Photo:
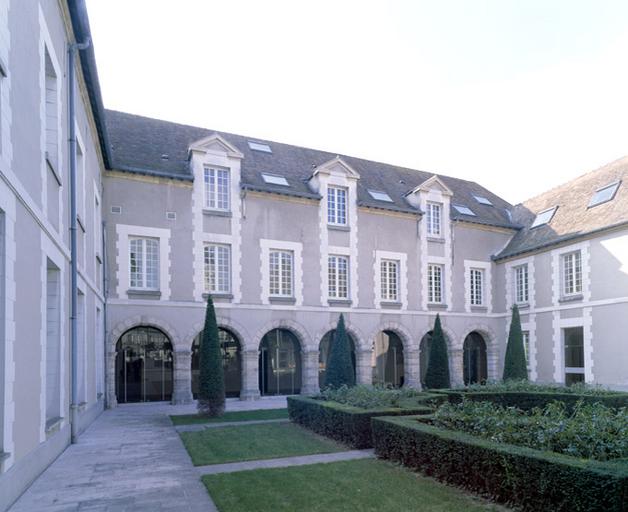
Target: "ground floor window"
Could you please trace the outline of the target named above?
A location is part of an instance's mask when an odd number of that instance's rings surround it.
[[[223,364],[225,387],[225,392],[227,397],[239,397],[241,388],[241,367],[240,344],[236,336],[228,330],[219,327],[219,338],[223,360]],[[200,356],[199,352],[202,333],[200,333],[194,340],[192,348],[191,366],[192,378],[192,392],[195,399],[197,398],[199,383],[199,362]]]
[[[467,335],[464,342],[463,349],[463,375],[465,385],[479,383],[484,384],[488,378],[487,371],[487,351],[486,344],[482,335],[474,331]]]
[[[157,401],[171,400],[173,384],[173,362],[172,345],[168,337],[161,331],[155,328],[142,326],[134,328],[126,332],[119,340],[116,347],[116,394],[118,403]]]
[[[274,395],[288,395],[300,393],[302,378],[302,365],[299,341],[293,333],[285,329],[274,329],[266,334],[260,343],[259,364],[259,382],[260,392],[263,396]]]
[[[569,385],[580,382],[585,382],[584,348],[583,331],[582,327],[563,328],[564,350],[565,384]]]
[[[325,384],[326,370],[329,359],[331,346],[335,338],[336,330],[331,330],[325,334],[325,335],[321,340],[319,347],[319,386],[322,390]],[[351,335],[347,333],[349,341],[351,353],[351,358],[355,377],[356,373],[355,341]]]
[[[382,331],[376,337],[374,345],[372,366],[373,370],[373,384],[378,385],[386,385],[394,387],[401,387],[404,383],[404,362],[403,343],[399,336],[393,331]]]

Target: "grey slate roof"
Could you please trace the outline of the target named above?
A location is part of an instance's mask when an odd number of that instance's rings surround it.
[[[514,207],[513,214],[513,221],[522,225],[523,229],[516,233],[508,245],[495,259],[501,259],[550,246],[569,240],[573,240],[612,227],[628,224],[628,157],[624,157],[557,187]],[[596,190],[616,181],[622,181],[613,200],[588,209],[591,198]],[[555,206],[559,206],[549,224],[531,228],[535,214]]]
[[[205,137],[217,133],[234,146],[244,155],[241,170],[242,186],[247,189],[272,192],[303,197],[319,198],[308,186],[307,181],[316,167],[338,156],[332,153],[164,121],[115,111],[106,110],[106,121],[111,147],[113,169],[185,180],[193,180],[188,165],[188,146]],[[344,155],[338,155],[361,175],[358,184],[358,205],[404,212],[421,213],[409,205],[404,198],[405,194],[436,174],[366,160]],[[475,217],[460,214],[452,208],[451,218],[482,224],[517,229],[516,225],[510,220],[507,210],[512,209],[511,205],[477,183],[446,176],[437,175],[453,192],[452,204],[463,204],[476,213]],[[269,185],[263,181],[262,172],[284,176],[291,187]],[[272,150],[272,154],[251,150],[248,145],[248,140],[268,143]],[[384,191],[391,197],[393,203],[374,200],[368,193],[368,189]],[[473,198],[473,194],[487,197],[495,206],[482,205]],[[167,160],[161,155],[168,155]]]

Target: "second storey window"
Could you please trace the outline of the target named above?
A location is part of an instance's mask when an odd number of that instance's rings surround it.
[[[471,268],[470,271],[470,301],[471,305],[477,306],[481,306],[483,303],[483,270],[479,269],[475,269]]]
[[[398,301],[399,279],[399,261],[397,260],[381,259],[381,299],[384,301]]]
[[[134,289],[155,290],[159,290],[159,240],[152,238],[138,238],[136,237],[129,240],[130,258],[130,287]]]
[[[581,254],[579,250],[575,252],[569,253],[562,256],[563,278],[563,295],[567,296],[582,293],[582,277]]]
[[[225,211],[229,211],[230,207],[229,200],[230,178],[228,169],[204,167],[204,204],[205,208]]]
[[[348,258],[345,256],[330,255],[328,258],[328,276],[329,298],[336,299],[348,299]]]
[[[328,219],[328,224],[339,225],[347,225],[347,189],[336,187],[328,187],[327,203]]]
[[[439,304],[443,302],[442,285],[443,269],[442,265],[430,264],[428,267],[428,302]]]
[[[514,268],[515,288],[515,302],[519,304],[528,302],[529,298],[528,275],[528,265],[524,264]]]
[[[204,269],[205,291],[209,293],[230,293],[230,248],[228,245],[208,244],[204,248]]]
[[[276,297],[293,297],[293,254],[291,251],[271,250],[269,254],[270,262],[270,270],[269,274],[270,280],[270,295]]]
[[[441,205],[437,203],[427,202],[427,232],[429,236],[441,237]]]
[[[58,92],[58,84],[57,75],[47,48],[45,50],[45,114],[46,118],[45,129],[45,144],[46,158],[48,162],[53,168],[55,172],[59,172],[57,159],[58,157],[58,121],[59,117]]]

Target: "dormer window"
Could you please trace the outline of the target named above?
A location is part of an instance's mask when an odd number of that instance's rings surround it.
[[[376,200],[381,201],[389,202],[393,202],[391,198],[386,192],[375,190],[368,189],[368,192],[371,197]]]
[[[487,198],[483,196],[473,195],[474,198],[478,203],[489,206],[493,206],[492,202]]]
[[[275,185],[285,186],[289,186],[289,184],[286,179],[282,176],[272,175],[273,174],[262,173],[262,177],[265,183]]]
[[[347,225],[347,189],[339,187],[328,187],[327,194],[327,206],[328,224],[335,225]]]
[[[248,141],[249,148],[252,150],[267,153],[272,153],[272,151],[270,147],[267,143],[251,141]]]
[[[588,205],[589,208],[599,205],[612,200],[614,197],[618,189],[621,182],[617,181],[596,190],[591,199]]]
[[[426,206],[426,214],[427,232],[429,236],[437,237],[441,237],[441,228],[442,206],[440,203],[428,202]]]
[[[230,207],[230,196],[229,192],[230,184],[230,180],[229,169],[205,166],[204,171],[204,208],[214,210],[229,211]]]
[[[532,228],[547,224],[550,222],[554,215],[557,207],[554,207],[547,209],[537,213],[536,217],[531,227]]]
[[[469,208],[467,206],[454,204],[453,207],[458,213],[469,216],[475,216],[475,213]]]

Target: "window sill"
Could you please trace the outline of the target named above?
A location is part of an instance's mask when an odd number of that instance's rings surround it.
[[[52,173],[59,187],[63,186],[62,185],[62,181],[61,178],[48,154],[48,152],[46,152],[45,157],[46,162],[49,169]]]
[[[530,308],[530,304],[526,302],[527,303],[515,303],[516,306],[517,304],[518,309],[528,309]]]
[[[403,304],[400,302],[385,301],[381,301],[380,304],[381,307],[387,309],[401,309],[401,308]]]
[[[296,298],[292,297],[269,297],[269,300],[271,304],[288,304],[292,305],[296,303]]]
[[[212,300],[216,300],[220,302],[230,302],[233,298],[233,294],[229,293],[203,293],[202,296],[203,299],[206,299],[211,295]]]
[[[45,430],[46,434],[49,435],[59,430],[63,419],[62,417],[57,417],[53,418],[50,418],[52,419],[46,421]]]
[[[217,210],[204,208],[203,210],[203,214],[206,215],[211,216],[222,217],[231,218],[232,216],[232,211]]]
[[[574,295],[564,296],[560,298],[558,302],[561,303],[568,303],[573,302],[582,301],[584,295],[580,294],[576,294]]]
[[[471,312],[486,312],[488,311],[488,307],[486,306],[475,305],[471,305],[470,308]]]
[[[340,225],[328,224],[327,226],[329,230],[338,231],[348,232],[351,230],[350,226],[346,225]]]
[[[447,309],[447,305],[443,303],[428,303],[427,306],[428,309],[433,310],[443,310]]]
[[[445,243],[445,239],[442,237],[438,237],[428,236],[427,239],[428,242],[438,243],[443,244]]]
[[[351,306],[353,302],[349,299],[328,299],[328,305],[331,306]]]
[[[161,292],[158,290],[140,290],[130,289],[126,291],[129,298],[142,298],[159,299],[161,296]]]

